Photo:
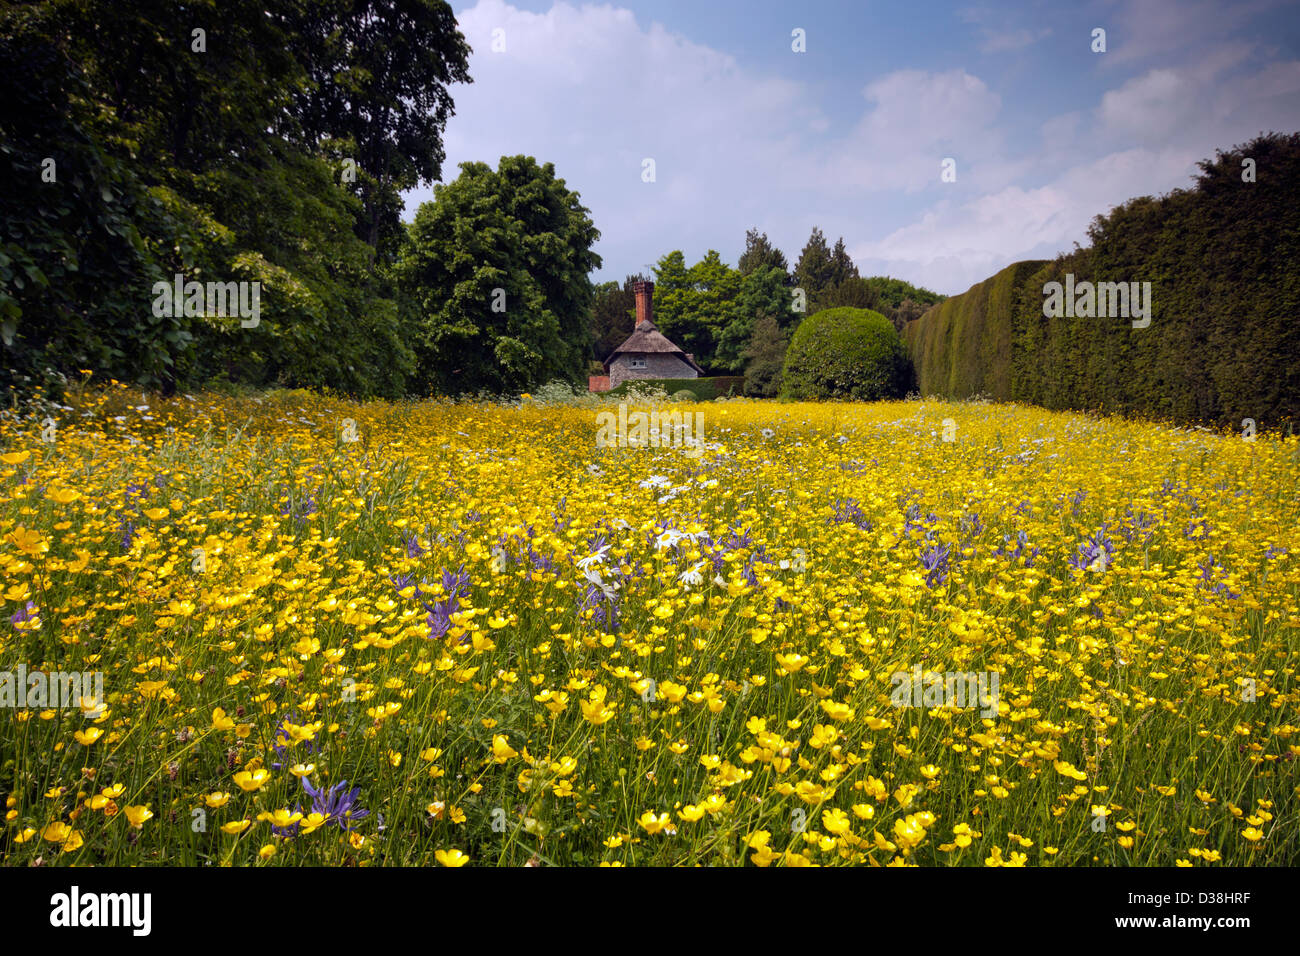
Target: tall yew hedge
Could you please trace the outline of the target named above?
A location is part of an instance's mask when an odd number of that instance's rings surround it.
[[[1300,419],[1300,134],[1267,134],[1202,162],[1194,186],[1158,198],[1138,197],[1095,219],[1089,230],[1090,246],[1050,261],[1022,261],[936,306],[906,327],[903,336],[923,393],[959,398],[981,393],[1000,400],[1024,401],[1054,409],[1099,410],[1191,423],[1240,426],[1242,419],[1253,418],[1261,429]],[[1151,282],[1150,326],[1135,329],[1131,318],[1044,317],[1045,283],[1064,281],[1069,272],[1076,282]],[[1254,182],[1243,180],[1245,159],[1254,159]]]

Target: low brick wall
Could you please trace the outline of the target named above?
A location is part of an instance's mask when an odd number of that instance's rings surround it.
[[[589,376],[589,392],[606,392],[611,389],[610,376]]]

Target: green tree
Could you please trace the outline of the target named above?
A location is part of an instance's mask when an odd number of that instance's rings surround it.
[[[417,385],[424,390],[448,393],[521,391],[557,379],[580,382],[591,346],[589,325],[594,293],[588,274],[600,265],[600,257],[590,250],[599,235],[578,195],[555,176],[554,166],[523,155],[501,158],[497,171],[482,162],[465,162],[456,181],[436,187],[434,200],[420,205],[395,268],[406,302],[417,355]]]
[[[843,306],[867,309],[876,309],[878,305],[878,295],[873,287],[865,280],[859,277],[849,277],[823,290],[815,299],[813,303],[814,311]]]
[[[444,158],[442,132],[455,107],[447,86],[454,83],[469,83],[468,58],[471,51],[457,25],[451,6],[441,0],[318,0],[293,10],[290,48],[307,73],[306,88],[294,93],[290,110],[306,147],[317,150],[329,139],[345,145],[357,165],[357,186],[365,204],[357,232],[386,259],[394,256],[402,235],[400,192],[441,178]]]
[[[804,247],[793,273],[794,286],[803,290],[809,304],[813,303],[818,295],[835,281],[837,268],[820,227],[814,227],[808,242]]]
[[[180,225],[148,191],[133,167],[106,150],[94,135],[93,93],[68,50],[53,9],[46,5],[8,8],[0,16],[0,96],[6,107],[0,114],[0,336],[4,357],[0,382],[57,385],[58,377],[81,369],[100,370],[153,387],[165,386],[192,348],[188,319],[155,317],[149,309],[147,295],[154,282],[167,278],[150,248],[148,236],[178,242]]]
[[[877,276],[864,279],[877,293],[882,311],[899,307],[903,301],[909,299],[921,305],[928,307],[944,300],[946,296],[918,287],[899,279]]]
[[[792,294],[786,283],[786,274],[776,266],[760,267],[743,278],[731,321],[720,333],[716,353],[716,362],[723,369],[735,372],[745,368],[745,351],[754,330],[756,319],[762,315],[784,319],[784,326],[789,326],[797,316],[792,310]]]
[[[848,254],[842,237],[839,237],[833,249],[831,255],[832,268],[829,285],[833,287],[842,285],[850,280],[859,278],[859,271]]]
[[[763,313],[755,320],[752,334],[744,352],[746,363],[744,373],[744,389],[746,395],[758,397],[775,397],[781,389],[782,371],[788,346],[788,339],[785,331],[771,314]]]
[[[783,253],[769,242],[767,235],[754,228],[746,231],[746,247],[738,262],[738,269],[743,275],[747,276],[759,268],[772,267],[779,269],[788,283],[788,263]]]
[[[682,252],[675,251],[663,257],[656,266],[654,310],[655,322],[662,332],[686,352],[693,353],[697,363],[706,368],[714,364],[722,332],[736,319],[742,276],[722,261],[717,251],[710,249],[699,262],[686,269]]]
[[[679,330],[685,328],[689,321],[687,317],[690,311],[693,291],[683,251],[674,250],[659,258],[654,267],[654,282],[653,315],[656,325],[662,330]]]
[[[430,172],[445,83],[461,77],[453,62],[442,77],[424,49],[454,48],[458,38],[447,10],[427,4],[313,7],[291,0],[199,0],[181,5],[161,0],[62,0],[0,11],[0,37],[16,54],[6,61],[5,81],[24,50],[53,52],[42,73],[53,85],[32,85],[34,112],[54,112],[68,124],[62,133],[14,127],[14,139],[36,132],[45,144],[60,143],[59,176],[46,190],[15,189],[5,195],[4,220],[15,239],[5,257],[23,270],[6,280],[3,310],[14,323],[7,357],[14,366],[47,364],[59,371],[84,368],[163,387],[216,376],[259,384],[307,385],[360,393],[401,394],[412,357],[399,332],[391,283],[364,240],[367,208],[339,179],[337,150],[344,141],[306,132],[301,95],[337,78],[320,64],[336,63],[342,49],[352,56],[345,113],[372,119],[363,131],[341,131],[365,142],[389,142],[419,174]],[[261,283],[261,320],[255,328],[203,317],[153,316],[153,282],[179,274],[202,281]],[[313,45],[311,16],[345,16],[350,9],[365,22],[341,46]],[[31,184],[26,166],[51,150],[37,141],[26,153],[10,152],[17,187]],[[42,302],[31,269],[45,276],[77,272],[82,279],[58,283],[57,301]],[[411,66],[402,78],[365,79],[363,62]],[[414,17],[428,29],[416,48],[399,34]],[[396,223],[396,185],[392,185],[386,222]],[[405,182],[399,155],[391,183]],[[427,107],[434,117],[403,117]]]
[[[895,309],[888,310],[887,314],[897,329],[901,330],[906,327],[907,323],[919,318],[932,306],[907,298],[902,301]]]
[[[635,309],[635,295],[632,289],[633,283],[646,279],[641,274],[627,276],[621,287],[617,282],[610,281],[601,284],[594,289],[592,320],[593,351],[596,359],[602,363],[632,332]]]

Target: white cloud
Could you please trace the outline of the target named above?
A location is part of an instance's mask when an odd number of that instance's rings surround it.
[[[915,69],[891,73],[867,85],[862,94],[872,105],[845,140],[835,145],[820,178],[843,189],[860,188],[870,190],[902,189],[911,192],[939,183],[941,160],[950,157],[957,159],[961,167],[999,154],[1001,138],[993,124],[1001,107],[1000,97],[988,89],[982,81],[961,69],[936,74]]]
[[[640,24],[630,11],[559,3],[541,15],[518,10],[499,0],[485,0],[457,16],[460,28],[473,48],[470,67],[473,84],[453,89],[457,114],[447,126],[444,181],[456,178],[458,162],[473,159],[495,165],[500,156],[526,153],[556,164],[557,175],[581,194],[603,236],[596,249],[617,268],[640,269],[644,261],[690,242],[694,230],[703,244],[717,240],[700,217],[760,207],[793,168],[807,167],[806,142],[828,123],[801,83],[742,69],[734,57],[694,43],[655,24]],[[432,192],[423,188],[407,195],[407,215]],[[491,53],[492,30],[504,29],[506,51]],[[655,160],[656,182],[642,182],[642,161]],[[725,223],[731,246],[743,241],[744,229]]]
[[[1014,185],[960,204],[944,200],[926,212],[916,221],[879,240],[849,247],[860,268],[891,274],[946,294],[961,292],[1016,260],[1051,257],[1071,249],[1074,241],[1084,244],[1088,225],[1096,215],[1108,212],[1114,205],[1131,197],[1167,191],[1171,184],[1185,185],[1200,154],[1193,150],[1156,151],[1136,149],[1107,155],[1063,171],[1051,184],[1030,190]]]
[[[1108,53],[1097,58],[1098,66],[1107,69],[1118,69],[1139,61],[1148,64],[1173,56],[1180,61],[1195,61],[1201,54],[1203,47],[1219,45],[1225,37],[1249,25],[1264,13],[1293,4],[1293,0],[1234,0],[1230,4],[1218,0],[1131,0],[1107,4],[1113,11],[1098,17],[1097,26],[1107,27]]]
[[[457,17],[472,48],[471,85],[453,88],[457,113],[447,126],[445,180],[455,179],[457,162],[524,153],[555,163],[557,174],[581,194],[603,236],[596,249],[606,260],[605,279],[636,270],[677,247],[692,261],[713,247],[734,263],[747,228],[755,225],[794,260],[815,223],[832,239],[842,234],[864,274],[889,273],[948,293],[959,292],[1019,258],[1049,257],[1085,241],[1088,222],[1118,202],[1188,184],[1195,161],[1267,129],[1300,130],[1300,63],[1206,26],[1183,24],[1202,5],[1153,0],[1164,13],[1155,17],[1140,2],[1104,11],[1116,52],[1143,44],[1151,62],[1134,74],[1134,56],[1105,56],[1085,99],[1062,103],[1062,112],[1025,129],[1013,86],[1003,95],[969,69],[901,70],[859,79],[861,96],[849,118],[822,87],[761,70],[613,6],[555,5],[543,14],[518,10],[502,0],[483,0]],[[965,16],[981,30],[985,46],[1024,40],[983,11]],[[1177,49],[1154,35],[1161,24],[1197,48],[1179,59]],[[958,184],[940,183],[940,161],[951,155],[958,163]],[[641,182],[642,159],[655,159],[657,182]],[[506,51],[492,53],[492,30],[503,29]],[[431,190],[408,194],[408,217]],[[1039,34],[1046,28],[1028,21],[1021,28]]]
[[[981,6],[958,11],[961,19],[976,26],[980,37],[979,50],[986,54],[998,54],[1016,51],[1029,46],[1052,34],[1051,27],[1034,28],[1015,25],[1026,13],[1022,10],[997,14],[985,7]]]

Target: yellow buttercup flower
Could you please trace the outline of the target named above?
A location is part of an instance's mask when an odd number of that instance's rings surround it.
[[[264,769],[258,769],[253,771],[242,771],[234,774],[234,782],[243,790],[247,792],[258,790],[270,780],[270,772]]]
[[[26,555],[35,557],[48,551],[49,546],[40,533],[33,529],[27,529],[20,525],[6,535],[6,539]]]
[[[671,822],[668,813],[662,813],[656,816],[653,811],[645,811],[638,820],[639,825],[651,835],[657,834],[671,827]]]
[[[147,806],[136,806],[128,805],[123,807],[123,811],[131,827],[138,829],[142,828],[145,822],[152,818],[153,814]]]
[[[511,748],[505,735],[494,735],[492,745],[494,761],[497,763],[504,763],[510,759],[519,756],[518,752]]]

